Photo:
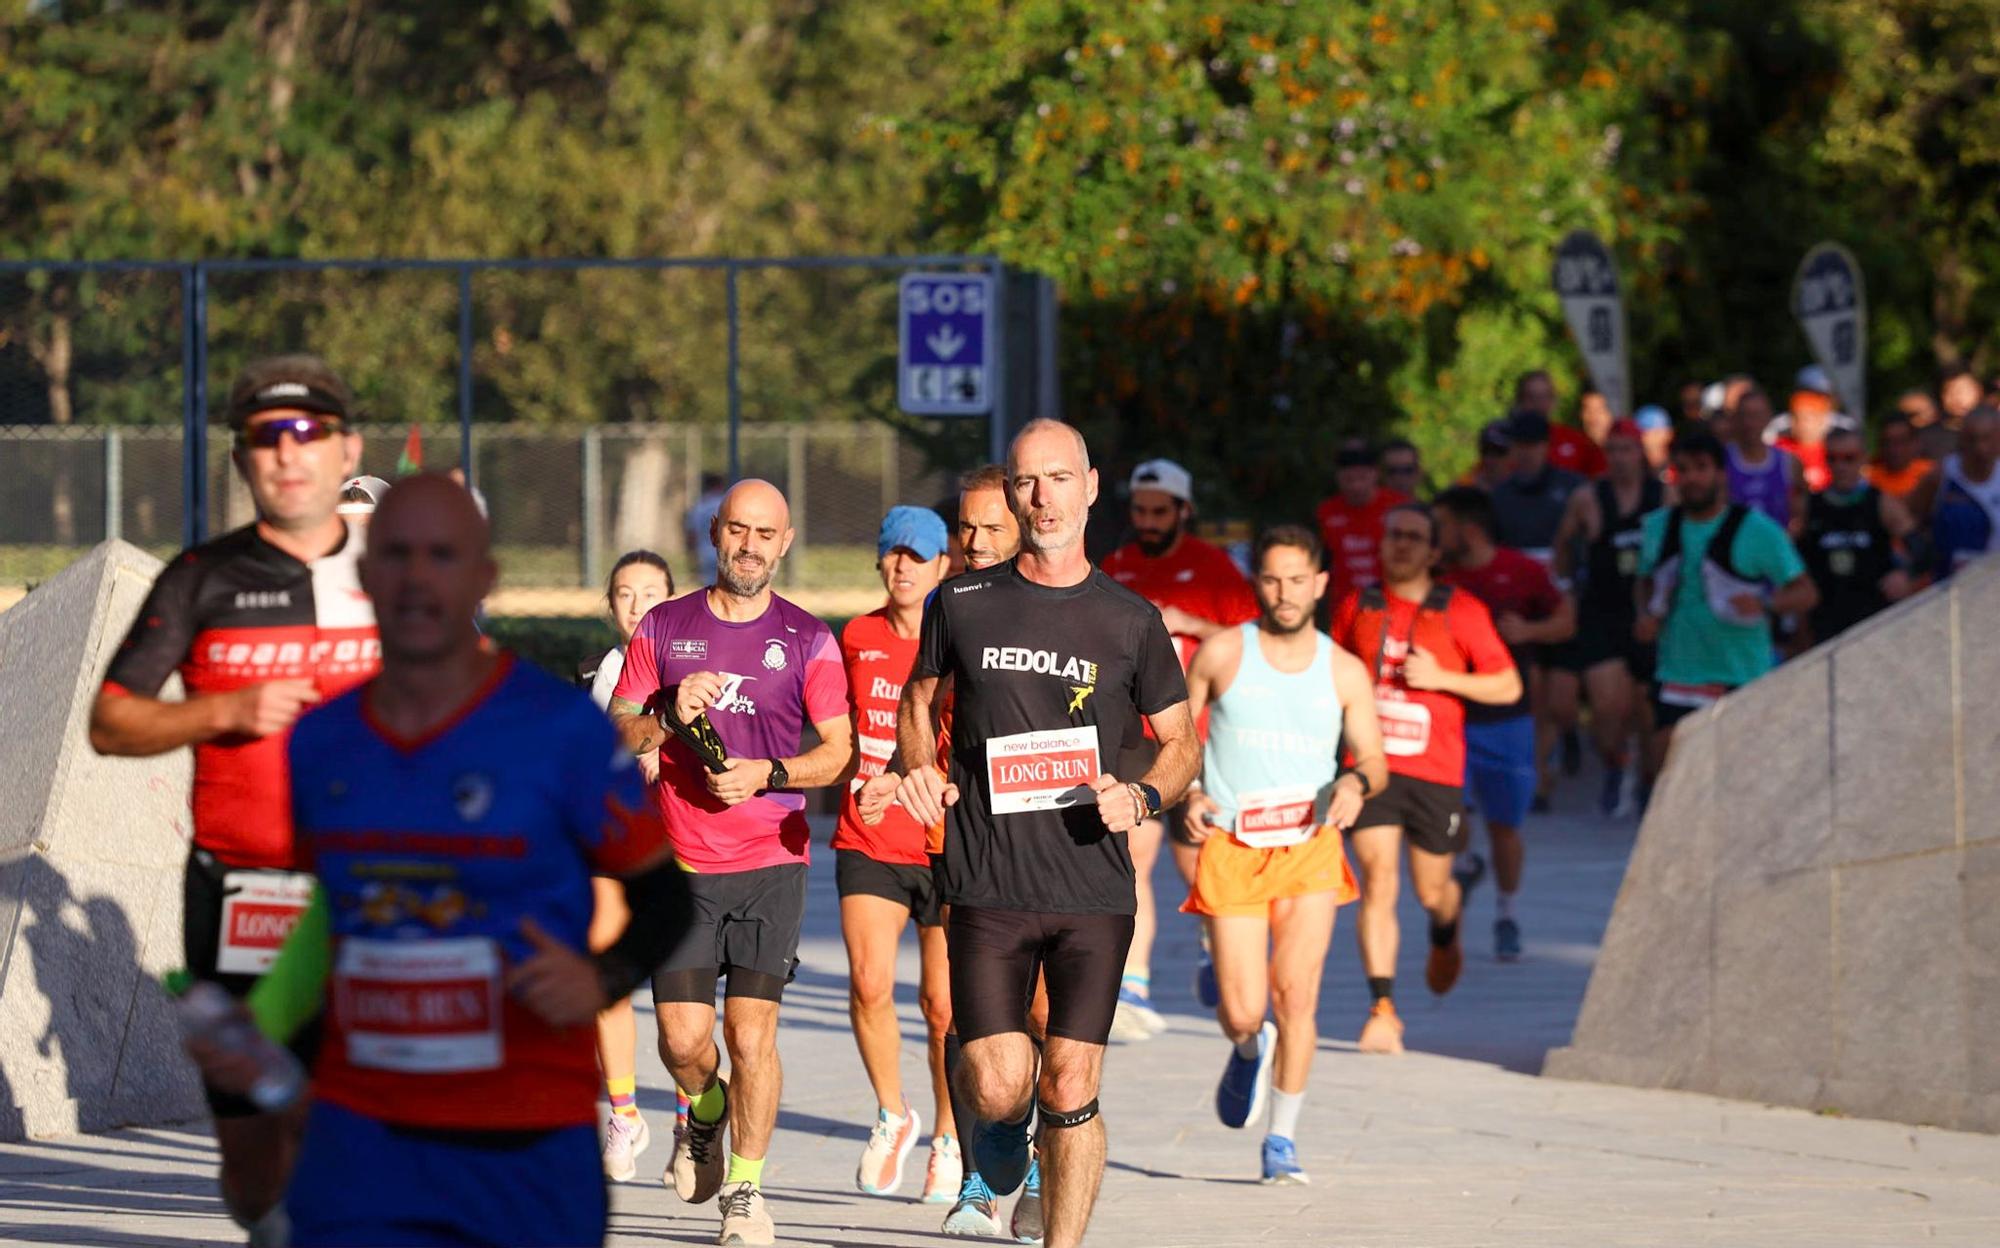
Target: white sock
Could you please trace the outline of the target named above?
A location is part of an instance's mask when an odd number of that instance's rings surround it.
[[[1498,919],[1511,919],[1515,916],[1513,906],[1515,893],[1496,891],[1496,910]]]
[[[1259,1037],[1261,1033],[1255,1033],[1235,1045],[1236,1055],[1247,1060],[1255,1060],[1259,1054]]]
[[[1295,1140],[1297,1123],[1305,1097],[1305,1092],[1286,1092],[1273,1086],[1270,1090],[1270,1113],[1269,1134]]]

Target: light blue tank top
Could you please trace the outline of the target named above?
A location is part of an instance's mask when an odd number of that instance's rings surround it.
[[[1337,769],[1343,715],[1333,680],[1334,644],[1325,633],[1318,633],[1314,661],[1301,673],[1283,673],[1274,668],[1263,655],[1256,621],[1242,625],[1242,658],[1236,676],[1222,697],[1212,704],[1204,758],[1203,787],[1222,809],[1215,817],[1220,826],[1239,830],[1238,816],[1245,806],[1275,812],[1297,799],[1279,800],[1283,794],[1311,793],[1313,827],[1323,823]]]

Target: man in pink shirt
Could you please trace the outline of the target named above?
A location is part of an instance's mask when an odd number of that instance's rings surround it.
[[[718,557],[714,585],[652,608],[633,637],[610,709],[627,746],[636,753],[660,750],[659,801],[676,857],[687,872],[695,917],[687,934],[656,971],[653,980],[662,1059],[690,1100],[689,1130],[677,1141],[666,1182],[692,1204],[720,1195],[723,1243],[770,1244],[776,1235],[761,1192],[762,1166],[776,1121],[781,1076],[775,1038],[782,989],[793,975],[805,901],[809,835],[802,789],[839,784],[856,760],[847,682],[837,642],[825,623],[770,591],[772,574],[794,539],[785,497],[766,481],[748,480],[729,490],[710,529]],[[660,725],[663,712],[686,724],[705,713],[727,755],[721,771],[710,771],[686,743]],[[726,975],[729,1003],[723,1028],[735,1085],[722,1082],[714,1034],[716,983]],[[805,725],[815,728],[819,744],[803,749]],[[725,1117],[730,1127],[726,1161],[720,1141]]]

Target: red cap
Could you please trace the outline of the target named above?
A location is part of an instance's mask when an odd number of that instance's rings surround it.
[[[1641,430],[1637,422],[1629,418],[1619,418],[1612,424],[1607,435],[1607,441],[1611,438],[1628,438],[1635,441],[1641,440]]]

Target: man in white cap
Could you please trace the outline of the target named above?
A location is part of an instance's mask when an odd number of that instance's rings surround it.
[[[1155,605],[1175,643],[1183,672],[1201,643],[1213,634],[1259,617],[1259,605],[1245,577],[1223,550],[1194,536],[1187,528],[1193,514],[1191,474],[1172,460],[1156,459],[1138,464],[1129,481],[1131,540],[1102,561],[1102,572]],[[1150,954],[1156,930],[1156,911],[1150,876],[1166,829],[1175,831],[1174,858],[1184,880],[1191,880],[1199,849],[1180,840],[1184,823],[1177,817],[1146,819],[1128,835],[1137,883],[1137,913],[1111,1035],[1120,1040],[1145,1040],[1165,1029],[1165,1022],[1150,1004]],[[1149,735],[1128,742],[1116,774],[1143,775],[1156,747]],[[1207,986],[1214,981],[1204,953],[1200,994],[1211,1009]]]

